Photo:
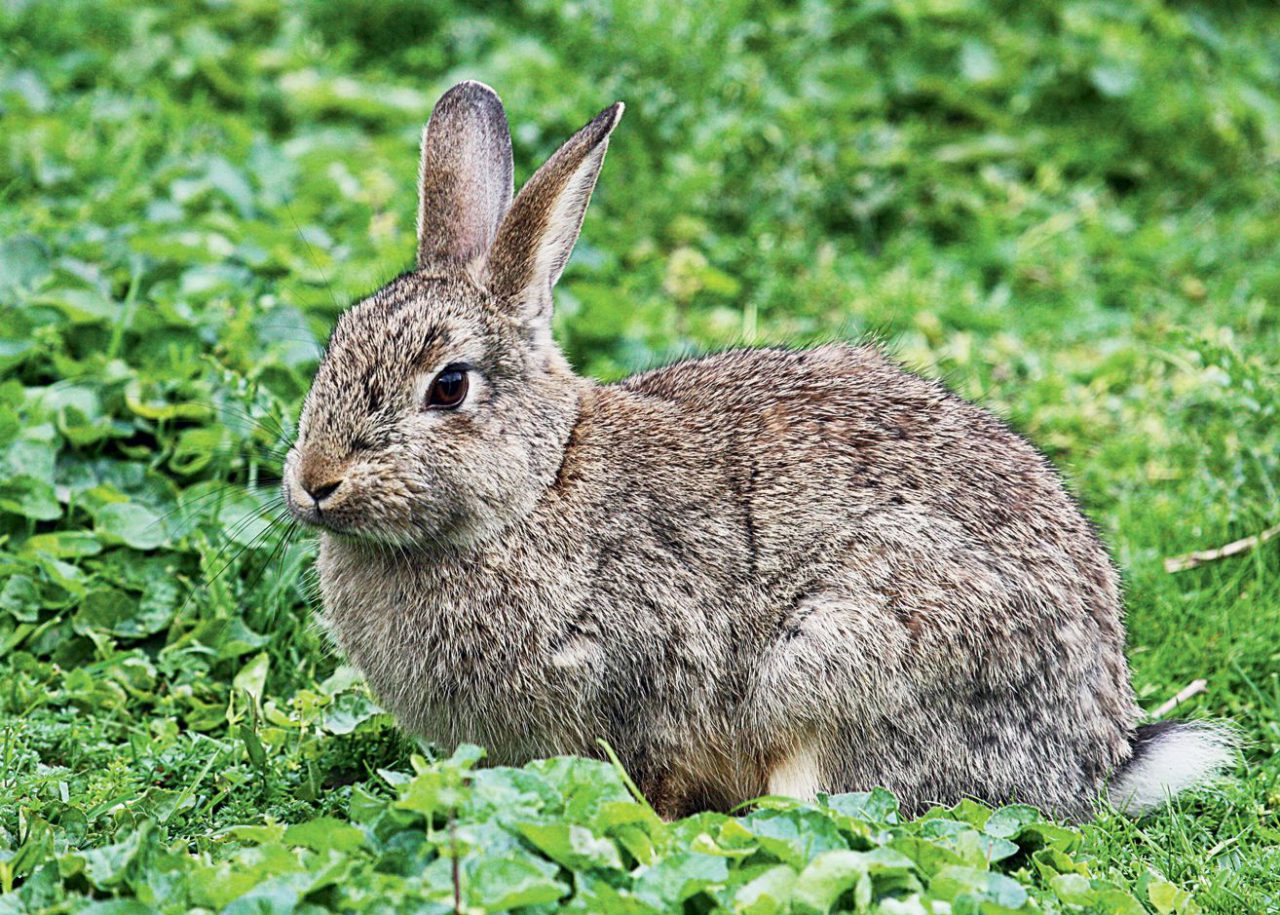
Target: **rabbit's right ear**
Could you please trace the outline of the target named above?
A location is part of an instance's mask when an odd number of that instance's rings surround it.
[[[496,92],[480,82],[468,81],[455,85],[439,99],[424,130],[421,150],[417,264],[420,269],[438,269],[475,263],[486,254],[509,207],[513,196],[513,167],[510,134],[503,106]]]
[[[552,289],[564,269],[576,241],[607,149],[609,139],[625,108],[620,101],[604,110],[566,142],[525,184],[500,227],[487,261],[486,282],[497,295],[516,303],[522,318],[543,329],[549,325]]]

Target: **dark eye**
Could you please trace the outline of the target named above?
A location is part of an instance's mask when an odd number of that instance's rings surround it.
[[[427,409],[450,409],[458,407],[465,398],[469,388],[467,367],[459,365],[450,365],[440,372],[433,381],[427,397]]]

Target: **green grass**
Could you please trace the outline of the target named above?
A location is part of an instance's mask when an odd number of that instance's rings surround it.
[[[1222,544],[1280,522],[1280,11],[1267,4],[893,2],[641,2],[427,3],[113,2],[6,0],[0,21],[0,912],[379,909],[495,909],[611,911],[804,911],[872,904],[886,911],[950,911],[1264,912],[1280,906],[1280,543],[1172,575],[1163,558]],[[279,535],[272,482],[326,330],[344,306],[411,262],[417,133],[437,94],[463,76],[497,86],[511,115],[519,181],[590,115],[618,97],[628,102],[580,245],[558,292],[557,335],[580,370],[607,380],[689,352],[735,344],[878,336],[904,361],[1004,415],[1050,454],[1105,535],[1126,578],[1134,683],[1150,709],[1199,676],[1210,686],[1177,714],[1233,718],[1248,742],[1234,779],[1136,823],[1110,814],[1078,830],[1052,825],[1023,807],[992,813],[972,803],[905,824],[882,793],[660,824],[607,763],[565,761],[474,771],[471,751],[425,763],[315,629],[310,542]]]

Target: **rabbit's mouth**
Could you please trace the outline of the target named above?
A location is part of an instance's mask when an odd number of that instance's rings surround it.
[[[389,532],[370,528],[351,516],[350,512],[344,511],[339,507],[326,507],[322,505],[300,503],[291,496],[286,494],[286,504],[292,517],[306,527],[315,531],[336,536],[345,540],[367,542],[398,542],[402,539]]]
[[[421,532],[406,524],[394,504],[370,504],[360,484],[352,480],[334,487],[305,486],[297,474],[287,471],[281,485],[286,508],[295,521],[311,529],[340,537],[344,540],[405,546],[412,545],[421,539]]]
[[[366,487],[357,469],[347,461],[334,460],[318,452],[296,448],[287,458],[282,481],[282,492],[288,510],[294,519],[306,526],[341,535],[360,536],[367,525],[367,507],[362,492]]]
[[[340,478],[317,483],[297,471],[296,467],[287,467],[282,484],[282,492],[288,511],[295,520],[307,526],[338,534],[357,534],[351,508],[352,486]]]
[[[296,447],[286,459],[281,487],[286,508],[294,521],[313,530],[364,543],[427,550],[464,548],[497,536],[512,520],[511,501],[495,498],[483,501],[468,498],[465,487],[452,487],[438,478],[424,479],[424,473],[403,473],[395,463],[368,458],[327,460],[308,450],[305,444]]]
[[[313,499],[301,499],[292,490],[296,487],[292,487],[287,479],[283,487],[286,505],[291,516],[297,521],[307,526],[337,533],[345,533],[345,528],[337,514],[331,510],[327,515],[320,503]]]

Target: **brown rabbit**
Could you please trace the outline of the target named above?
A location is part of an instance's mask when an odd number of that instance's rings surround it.
[[[1043,456],[989,413],[902,369],[872,347],[732,351],[670,366],[606,387],[575,375],[551,338],[552,289],[567,262],[623,105],[608,107],[557,151],[512,201],[512,156],[504,109],[492,89],[466,81],[442,96],[423,135],[418,265],[341,316],[302,413],[298,441],[287,459],[284,492],[295,517],[320,529],[319,571],[325,619],[336,641],[405,729],[443,745],[475,741],[505,764],[552,754],[597,754],[605,737],[659,811],[668,816],[731,805],[768,793],[810,796],[886,785],[912,810],[965,798],[1029,802],[1068,817],[1086,817],[1103,787],[1118,807],[1138,813],[1207,778],[1232,757],[1219,730],[1196,723],[1135,727],[1139,714],[1128,678],[1118,578],[1102,545]]]

